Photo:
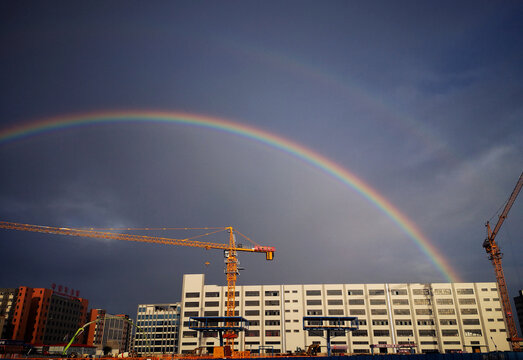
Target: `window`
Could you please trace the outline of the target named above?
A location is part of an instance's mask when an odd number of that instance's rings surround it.
[[[198,298],[200,297],[200,293],[198,292],[189,292],[185,294],[185,297],[188,298]]]
[[[279,291],[274,291],[275,290],[271,291],[265,291],[265,296],[279,296]]]
[[[183,331],[182,335],[184,339],[185,338],[196,338],[197,336],[197,331]]]
[[[451,289],[439,288],[441,289],[434,289],[434,294],[437,295],[451,295]]]
[[[365,326],[367,325],[367,321],[364,319],[358,319],[359,326]]]
[[[265,300],[265,305],[268,306],[278,306],[280,304],[279,300]]]
[[[259,306],[260,302],[257,300],[253,300],[249,301],[245,301],[245,306]]]
[[[367,330],[363,330],[359,329],[360,330],[355,330],[351,332],[351,336],[356,337],[367,337],[368,335],[368,334]]]
[[[436,336],[436,334],[435,330],[419,330],[419,336],[421,337],[425,337],[429,336],[434,337]]]
[[[438,344],[437,341],[421,341],[420,344],[423,345],[436,345]],[[429,351],[431,350],[427,350],[423,349],[422,352],[424,353]]]
[[[278,310],[266,310],[265,313],[266,316],[274,316],[278,315],[278,316],[280,315],[280,311]]]
[[[369,295],[373,296],[380,295],[384,295],[384,290],[376,289],[373,289],[369,290]]]
[[[374,315],[387,315],[387,310],[385,309],[371,309],[371,314]]]
[[[320,296],[321,294],[321,290],[307,290],[306,293],[307,296]]]
[[[440,319],[440,325],[457,325],[457,321],[453,319]]]
[[[481,329],[466,329],[464,330],[465,336],[471,337],[475,337],[482,336],[482,332]]]
[[[478,313],[477,309],[473,308],[464,308],[466,309],[461,309],[461,314],[464,315],[474,315],[478,314]]]
[[[413,289],[413,295],[430,295],[430,293],[429,289]]]
[[[476,304],[476,302],[474,298],[462,298],[458,299],[459,304],[464,305],[469,305]]]
[[[443,341],[444,345],[459,345],[461,344],[460,341],[444,341],[444,343]]]
[[[429,299],[422,298],[420,299],[414,299],[414,305],[431,305],[431,300]]]
[[[331,290],[327,290],[327,296],[342,295],[342,290],[332,289]]]
[[[458,336],[458,330],[442,330],[442,336]]]
[[[351,315],[365,315],[365,309],[351,309],[349,310],[350,314]]]
[[[204,314],[204,316],[219,316],[219,312],[217,311],[205,311]]]
[[[185,307],[199,307],[199,302],[186,302],[185,305]]]
[[[322,301],[318,299],[319,300],[307,300],[306,303],[308,305],[322,305]]]
[[[280,325],[280,320],[265,320],[265,325],[272,325],[270,326],[276,325]]]
[[[260,335],[260,331],[258,330],[245,330],[245,337],[258,337]]]
[[[386,305],[386,303],[384,299],[370,299],[370,305]]]
[[[339,299],[329,299],[328,301],[328,305],[343,305],[343,300]]]
[[[428,325],[434,325],[434,320],[432,319],[421,319],[417,321],[417,324],[421,326]]]
[[[344,315],[344,310],[342,309],[329,309],[328,311],[328,315]]]
[[[470,295],[474,294],[474,292],[472,288],[461,288],[456,290],[458,295]]]
[[[349,296],[356,295],[363,295],[363,290],[357,289],[353,289],[355,290],[348,290],[348,294]]]
[[[464,325],[479,325],[480,323],[479,319],[464,319],[462,320],[463,324]],[[490,319],[489,320],[490,322]]]
[[[236,301],[234,302],[236,307],[239,306],[239,301]],[[224,303],[225,308],[227,305],[227,299]]]
[[[258,326],[260,325],[260,321],[258,320],[248,320],[249,327],[250,326]]]
[[[309,336],[323,336],[323,331],[321,330],[309,330],[308,333]]]
[[[364,299],[349,299],[348,302],[349,305],[364,305]]]
[[[436,298],[436,303],[439,305],[453,305],[453,299],[451,298],[438,298],[437,300]]]
[[[259,310],[246,310],[245,312],[245,316],[259,316],[260,313]]]
[[[245,294],[246,297],[251,297],[258,296],[260,295],[259,291],[246,291]]]
[[[392,302],[395,305],[408,305],[409,303],[408,299],[393,299]]]
[[[392,289],[391,292],[392,295],[407,295],[407,290],[405,289]]]
[[[373,320],[372,323],[374,325],[388,325],[388,320]]]
[[[398,325],[410,325],[408,326],[412,325],[412,321],[410,320],[395,320],[395,324]]]
[[[205,303],[205,307],[215,307],[219,306],[219,302],[217,301],[206,301]]]
[[[397,315],[410,315],[410,309],[394,309],[394,314]]]
[[[438,310],[438,314],[441,315],[455,315],[455,310],[452,308],[441,308],[439,309]]]
[[[382,336],[390,336],[389,330],[373,330],[374,337],[375,336],[379,337]]]
[[[197,316],[199,315],[199,312],[197,311],[188,311],[184,312],[184,317],[188,317]]]
[[[312,310],[307,310],[307,315],[322,315],[322,310],[320,309],[316,309]]]
[[[239,316],[239,312],[240,311],[236,310],[235,309],[233,317],[234,316]],[[225,310],[223,314],[223,316],[227,316],[227,311]]]
[[[413,331],[411,330],[397,330],[397,334],[398,338],[400,336],[413,336]]]
[[[265,336],[270,337],[280,336],[280,330],[266,330],[265,332]]]

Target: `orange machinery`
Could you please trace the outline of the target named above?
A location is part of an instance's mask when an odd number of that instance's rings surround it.
[[[498,285],[501,296],[502,304],[509,333],[508,341],[510,342],[513,351],[521,351],[520,341],[523,341],[518,336],[516,325],[514,320],[507,287],[501,261],[503,254],[502,254],[498,245],[494,239],[499,231],[523,185],[523,173],[522,173],[499,218],[494,230],[492,230],[488,221],[486,222],[487,236],[483,244],[483,245],[494,267]]]
[[[25,224],[10,222],[0,221],[0,228],[25,231],[64,235],[94,238],[99,238],[130,241],[182,246],[197,247],[207,249],[220,249],[224,250],[227,258],[226,260],[227,294],[227,311],[226,316],[234,316],[235,308],[235,290],[237,275],[239,274],[237,252],[250,252],[265,253],[267,260],[273,260],[275,249],[274,247],[260,246],[247,237],[231,227],[217,228],[198,228],[201,229],[212,229],[216,231],[184,239],[177,239],[129,234],[114,233],[96,230],[73,229],[69,228]],[[214,234],[221,231],[226,231],[230,234],[228,244],[198,241],[193,239]],[[249,248],[236,246],[235,233],[239,234],[249,241],[255,245]],[[233,349],[235,335],[233,332],[225,334],[226,341],[226,345]],[[144,229],[127,229],[130,230],[146,230]],[[182,228],[188,230],[195,228]]]

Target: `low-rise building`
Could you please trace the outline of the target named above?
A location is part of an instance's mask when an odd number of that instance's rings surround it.
[[[102,350],[106,347],[110,347],[113,352],[123,353],[129,351],[131,347],[132,331],[132,322],[128,315],[118,314],[120,315],[113,315],[107,314],[106,310],[102,309],[92,309],[89,313],[89,322],[93,323],[87,328],[87,334],[86,345],[95,346],[98,350]]]
[[[137,320],[137,328],[135,332],[134,349],[138,354],[174,354],[178,353],[178,345],[180,321],[180,303],[170,303],[168,304],[142,304],[138,305]]]
[[[437,353],[511,350],[507,339],[507,330],[496,282],[479,283],[379,284],[318,284],[296,285],[253,285],[236,287],[236,314],[249,320],[249,329],[241,333],[235,341],[235,350],[257,352],[269,350],[278,353],[295,352],[298,348],[304,349],[313,344],[321,344],[323,353],[326,348],[325,334],[318,330],[307,332],[303,331],[303,316],[356,316],[360,320],[358,330],[332,338],[333,353],[369,353],[373,345],[378,346],[380,352],[396,352],[394,346],[414,343],[416,353]],[[196,332],[188,327],[189,317],[202,316],[226,316],[227,286],[205,285],[204,274],[190,274],[183,277],[181,310],[179,353],[188,353],[198,347],[219,346],[219,341],[212,333]]]

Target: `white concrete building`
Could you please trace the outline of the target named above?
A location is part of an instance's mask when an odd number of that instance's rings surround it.
[[[316,332],[308,333],[303,330],[303,316],[321,315],[326,316],[357,316],[360,324],[359,330],[345,335],[332,338],[333,351],[347,353],[369,353],[372,345],[387,345],[415,343],[417,353],[437,352],[474,351],[510,351],[499,292],[495,282],[479,283],[383,284],[327,284],[236,286],[236,314],[247,318],[250,323],[249,330],[240,334],[236,341],[235,350],[265,351],[267,346],[275,352],[294,352],[298,348],[304,349],[314,343],[321,344],[324,353],[327,340]],[[180,326],[179,353],[186,353],[198,347],[218,346],[219,342],[213,333],[199,333],[188,328],[189,316],[224,316],[226,312],[227,286],[205,285],[204,274],[187,274],[183,279]],[[391,353],[396,352],[394,348],[382,347],[378,351]]]

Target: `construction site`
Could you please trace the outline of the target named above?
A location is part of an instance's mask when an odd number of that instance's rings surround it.
[[[100,238],[222,250],[225,257],[226,286],[206,285],[203,274],[184,274],[181,302],[171,308],[174,316],[157,315],[165,309],[160,306],[139,305],[136,322],[126,319],[135,329],[133,351],[111,356],[149,359],[198,358],[272,358],[287,357],[300,358],[318,356],[327,357],[380,355],[389,358],[404,356],[436,360],[445,357],[474,360],[495,359],[511,360],[523,359],[521,347],[502,265],[502,253],[495,239],[523,185],[523,172],[507,201],[494,226],[486,222],[486,238],[482,244],[495,270],[497,283],[374,284],[334,284],[238,286],[239,265],[238,254],[243,253],[261,253],[268,261],[273,260],[276,251],[275,247],[258,244],[232,227],[218,228],[198,228],[205,233],[193,237],[181,239],[136,235],[99,229],[78,229],[24,224],[2,221],[0,225],[3,229],[90,238]],[[78,329],[66,345],[34,348],[30,352],[20,344],[5,342],[1,345],[1,358],[82,357],[101,357],[90,348],[76,343],[81,334],[100,319],[96,318]],[[177,318],[177,350],[168,355],[155,348],[158,328],[155,319]],[[200,239],[224,231],[228,237],[227,244],[207,242]],[[494,319],[486,319],[493,309],[500,312],[497,324]],[[440,336],[455,336],[454,341],[442,341]],[[248,247],[238,241],[237,237],[252,245]],[[438,340],[428,342],[424,335]],[[471,328],[466,325],[478,325]]]
[[[317,356],[327,357],[380,355],[389,358],[404,356],[434,360],[443,358],[512,360],[523,359],[523,355],[502,266],[502,253],[496,241],[496,237],[523,185],[523,172],[493,227],[486,222],[486,237],[482,245],[495,270],[496,283],[373,284],[248,285],[238,286],[239,253],[261,253],[269,261],[273,260],[276,251],[275,247],[258,244],[232,227],[218,228],[200,228],[204,233],[193,237],[179,239],[138,235],[95,229],[90,230],[24,224],[2,221],[0,225],[2,229],[91,238],[99,238],[221,250],[224,254],[226,286],[206,285],[203,274],[184,274],[181,302],[171,308],[174,316],[157,315],[165,308],[145,304],[139,306],[136,322],[126,319],[135,329],[133,351],[112,356],[149,359],[198,358],[273,358],[286,357],[301,358]],[[90,348],[76,343],[84,331],[97,322],[97,318],[78,329],[66,345],[35,348],[25,353],[27,349],[5,341],[1,346],[1,358],[82,357],[98,357]],[[178,350],[168,355],[155,350],[156,324],[153,320],[177,318]],[[201,238],[224,231],[229,238],[226,244],[202,241]],[[497,320],[486,319],[493,309],[500,312]],[[442,341],[440,336],[455,336],[453,341]],[[426,341],[424,335],[438,341]],[[238,242],[239,237],[251,247]]]

